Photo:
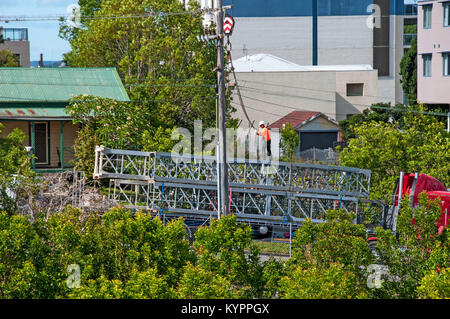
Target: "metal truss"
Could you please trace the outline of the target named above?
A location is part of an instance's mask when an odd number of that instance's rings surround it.
[[[382,202],[373,201],[363,198],[369,196],[370,171],[355,168],[289,163],[279,163],[272,165],[268,162],[252,160],[235,159],[228,162],[230,186],[230,212],[236,215],[239,220],[255,224],[284,225],[288,224],[299,225],[308,218],[318,224],[325,221],[325,215],[328,210],[342,208],[348,212],[355,212],[357,217],[354,222],[369,225],[369,227],[386,226],[389,222],[387,208]],[[181,216],[192,219],[218,218],[217,177],[216,157],[208,157],[175,155],[168,153],[144,152],[109,149],[101,146],[96,148],[94,179],[109,179],[109,198],[130,209],[145,210],[153,214]]]
[[[233,188],[230,197],[230,211],[241,220],[252,222],[256,220],[274,223],[301,223],[306,219],[310,219],[316,223],[324,222],[327,210],[342,208],[348,212],[352,211],[357,212],[360,208],[367,215],[369,211],[376,217],[379,210],[374,202],[360,203],[360,199],[353,197],[342,197],[322,194],[296,193],[238,188]],[[217,187],[202,185],[180,185],[175,183],[161,182],[148,182],[132,180],[124,180],[116,179],[110,181],[110,198],[128,208],[146,210],[163,213],[168,212],[184,214],[194,213],[198,215],[209,216],[217,216]],[[373,213],[374,208],[377,213]],[[379,217],[376,222],[380,222]]]
[[[273,162],[244,159],[235,159],[228,161],[229,183],[231,187],[241,187],[292,192],[303,192],[343,196],[364,197],[369,196],[371,171],[354,168],[279,162]],[[169,182],[183,184],[190,184],[210,186],[215,186],[217,182],[217,162],[215,157],[201,156],[187,156],[168,153],[131,151],[109,149],[101,146],[96,148],[94,178],[108,178],[160,182]]]

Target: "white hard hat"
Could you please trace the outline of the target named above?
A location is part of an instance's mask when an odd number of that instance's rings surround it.
[[[264,121],[260,121],[259,124],[259,126],[264,125],[265,125],[265,122]]]

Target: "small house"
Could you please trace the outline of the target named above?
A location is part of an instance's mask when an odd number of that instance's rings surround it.
[[[313,149],[322,150],[328,150],[333,147],[343,139],[339,130],[338,122],[322,113],[313,111],[294,111],[276,121],[269,126],[270,129],[281,129],[288,122],[298,134],[300,141],[298,152],[298,156],[303,152]]]
[[[74,158],[73,145],[77,136],[78,126],[72,123],[72,119],[65,111],[72,97],[80,95],[90,95],[114,99],[118,101],[130,101],[127,93],[115,68],[0,68],[0,122],[6,127],[1,135],[5,138],[15,127],[21,129],[28,137],[24,144],[31,148],[35,157],[32,161],[32,168],[39,171],[61,171],[71,166]]]

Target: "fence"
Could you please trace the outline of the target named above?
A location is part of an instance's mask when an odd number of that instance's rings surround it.
[[[313,148],[305,151],[300,152],[299,157],[302,161],[310,162],[315,163],[319,163],[336,164],[338,161],[338,156],[336,151],[335,151],[331,148],[325,149],[321,149]]]
[[[267,259],[271,257],[276,257],[289,258],[292,254],[292,240],[296,229],[295,224],[287,223],[283,226],[273,227],[267,228],[267,233],[263,236],[259,230],[258,227],[252,226],[254,237],[254,243],[260,248],[260,254],[262,259]],[[199,227],[205,226],[209,226],[212,217],[205,219],[195,219],[185,218],[184,221],[186,233],[185,239],[189,241],[190,245],[193,245],[195,241],[195,234]],[[161,213],[157,215],[165,225],[175,218],[170,214]]]

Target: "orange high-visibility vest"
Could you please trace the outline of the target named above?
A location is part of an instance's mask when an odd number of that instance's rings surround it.
[[[269,131],[266,127],[264,128],[260,131],[260,135],[263,136],[266,142],[270,140],[270,136]]]

